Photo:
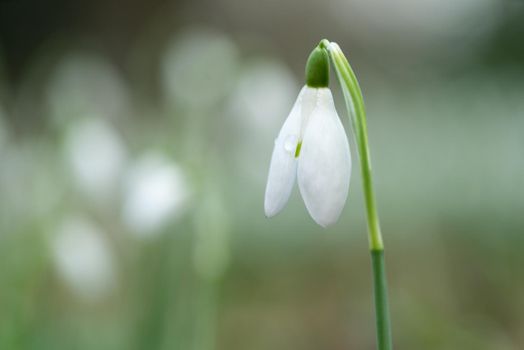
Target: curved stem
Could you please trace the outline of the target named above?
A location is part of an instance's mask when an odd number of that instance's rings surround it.
[[[370,155],[368,143],[367,129],[365,109],[362,94],[357,79],[346,58],[336,43],[329,43],[327,47],[341,85],[349,115],[352,122],[354,132],[358,149],[358,153],[361,165],[361,173],[366,207],[368,226],[370,249],[375,250],[383,250],[384,248],[375,201],[374,187],[372,181],[372,173]]]
[[[368,236],[372,259],[377,335],[377,346],[379,350],[392,350],[391,330],[387,292],[387,285],[384,256],[384,245],[380,229],[378,214],[376,206],[368,141],[365,108],[362,93],[355,75],[349,63],[338,45],[323,39],[319,46],[327,50],[337,73],[353,128],[358,149],[367,217],[368,229]]]

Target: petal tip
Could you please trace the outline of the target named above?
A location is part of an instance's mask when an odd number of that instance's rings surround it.
[[[338,220],[338,218],[334,220],[322,220],[314,218],[313,218],[316,223],[320,226],[325,229],[331,226],[337,222]]]
[[[270,207],[266,201],[264,204],[264,213],[266,218],[271,218],[278,214],[280,211],[279,209],[271,206]]]

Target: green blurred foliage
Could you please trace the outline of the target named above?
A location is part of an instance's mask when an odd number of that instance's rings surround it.
[[[123,7],[115,1],[47,6],[38,3],[9,1],[0,4],[0,349],[373,349],[374,339],[370,266],[358,165],[354,167],[349,199],[340,222],[325,231],[312,222],[296,192],[283,213],[268,221],[261,205],[273,141],[303,82],[303,69],[308,54],[322,36],[341,44],[361,81],[368,111],[370,139],[379,207],[386,246],[395,348],[403,349],[520,349],[524,347],[524,255],[524,137],[524,48],[521,44],[524,8],[519,2],[476,1],[378,2],[331,0],[327,2],[183,1],[133,2]],[[333,77],[332,84],[339,111],[348,127],[341,96]]]

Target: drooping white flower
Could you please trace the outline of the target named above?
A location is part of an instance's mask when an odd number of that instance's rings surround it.
[[[115,193],[127,160],[125,145],[114,128],[104,118],[95,117],[88,117],[73,124],[67,131],[64,150],[65,160],[72,173],[75,183],[82,192],[90,199],[101,205],[110,202]]]
[[[51,243],[53,258],[58,274],[64,281],[78,296],[87,301],[97,301],[109,294],[117,287],[118,279],[113,257],[104,232],[92,222],[82,216],[72,216],[65,219],[57,229]]]
[[[131,233],[141,238],[151,237],[161,233],[163,228],[172,220],[179,218],[186,210],[192,194],[183,169],[176,163],[161,153],[151,152],[140,157],[130,168],[126,177],[122,219],[129,228]]]
[[[297,176],[299,189],[308,211],[314,220],[320,225],[325,227],[336,222],[340,216],[346,200],[349,186],[351,167],[351,160],[349,146],[345,131],[336,110],[330,89],[326,87],[311,87],[307,84],[301,91],[275,142],[269,172],[265,195],[265,214],[269,217],[273,216],[280,212],[288,201]]]

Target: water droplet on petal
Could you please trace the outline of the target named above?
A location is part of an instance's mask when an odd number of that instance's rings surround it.
[[[289,153],[294,153],[295,152],[298,141],[298,140],[297,136],[293,135],[288,135],[290,136],[287,136],[284,142],[284,149]]]

